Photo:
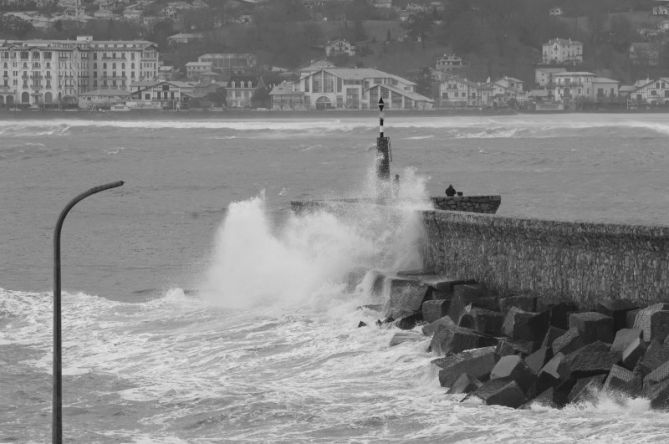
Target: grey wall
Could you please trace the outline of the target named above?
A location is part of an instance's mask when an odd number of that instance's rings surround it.
[[[572,299],[586,307],[593,307],[599,299],[610,297],[629,298],[643,303],[669,299],[669,227],[663,227],[578,223],[509,218],[490,215],[441,211],[428,211],[423,213],[427,236],[424,252],[425,267],[455,278],[473,278],[504,294],[530,290],[548,301]]]

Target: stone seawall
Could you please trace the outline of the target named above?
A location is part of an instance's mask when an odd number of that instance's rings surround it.
[[[429,198],[433,201],[434,208],[442,210],[495,214],[501,203],[501,196],[497,195],[489,195],[487,196],[456,196],[450,197],[442,196]],[[343,198],[339,199],[298,201],[291,201],[291,209],[296,212],[300,212],[317,209],[324,208],[340,207],[344,205],[382,205],[391,206],[395,204],[395,200],[387,199],[357,198]]]
[[[501,196],[497,195],[489,195],[485,196],[458,196],[448,197],[444,196],[431,198],[435,207],[440,210],[474,212],[475,213],[484,213],[495,214],[501,203]]]
[[[548,302],[570,299],[585,307],[594,307],[598,301],[608,297],[631,299],[640,303],[648,303],[661,300],[669,301],[669,227],[581,223],[509,218],[490,215],[440,211],[423,212],[427,235],[424,254],[425,268],[460,279],[474,279],[503,294],[508,294],[527,291],[537,295]]]

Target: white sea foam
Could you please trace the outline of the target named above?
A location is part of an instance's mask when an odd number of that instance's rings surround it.
[[[371,129],[377,126],[374,118],[343,117],[335,119],[307,117],[293,118],[280,118],[270,117],[247,119],[185,119],[119,120],[85,119],[15,120],[0,122],[0,137],[31,137],[68,134],[72,129],[99,128],[151,129],[221,130],[244,131],[248,135],[205,136],[209,138],[228,139],[243,137],[263,138],[282,138],[289,132],[289,137],[312,136],[328,132],[349,132],[358,129]],[[659,135],[669,135],[669,125],[656,115],[608,115],[588,114],[587,119],[577,114],[551,115],[550,120],[544,115],[527,115],[518,116],[394,116],[388,120],[388,132],[394,128],[441,129],[450,131],[452,137],[465,138],[565,137],[577,134],[582,130],[609,128],[625,128],[647,130]],[[408,136],[405,140],[420,140],[437,136],[425,135]]]
[[[225,306],[238,307],[279,304],[317,303],[323,299],[330,300],[346,286],[348,276],[356,270],[389,267],[397,269],[421,267],[419,244],[423,234],[416,210],[429,207],[426,189],[426,178],[418,176],[413,169],[405,169],[394,206],[366,205],[312,212],[302,215],[292,214],[281,227],[275,227],[266,210],[264,195],[230,205],[216,238],[216,248],[203,290],[214,301]],[[369,197],[379,192],[380,187],[371,172],[361,195]],[[390,193],[389,189],[380,192]]]

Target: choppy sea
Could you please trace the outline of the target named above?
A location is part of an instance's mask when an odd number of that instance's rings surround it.
[[[487,116],[386,115],[386,135],[391,136],[394,173],[401,174],[399,217],[388,217],[371,209],[354,214],[318,213],[302,216],[291,214],[289,200],[370,195],[374,188],[372,181],[377,122],[373,115],[322,114],[296,118],[268,116],[237,117],[167,114],[157,117],[107,114],[87,117],[4,116],[0,121],[0,443],[41,443],[51,440],[51,382],[52,234],[59,212],[72,197],[93,186],[121,179],[127,184],[81,201],[67,218],[62,239],[64,437],[71,443],[387,442],[623,443],[667,442],[669,413],[651,411],[645,399],[613,400],[602,394],[596,402],[555,410],[537,407],[523,411],[464,402],[441,389],[427,349],[429,339],[389,347],[395,329],[372,326],[379,314],[356,307],[374,302],[363,272],[373,268],[409,268],[421,265],[416,245],[422,231],[413,210],[424,207],[427,195],[440,195],[449,184],[467,194],[502,194],[499,215],[639,224],[669,224],[669,115],[578,114]]]

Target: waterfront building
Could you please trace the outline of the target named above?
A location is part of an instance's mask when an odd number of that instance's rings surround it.
[[[557,73],[566,72],[566,68],[562,67],[548,66],[540,66],[535,68],[535,84],[542,88],[548,88],[552,86],[553,80],[553,75]]]
[[[283,82],[277,85],[270,91],[271,103],[272,103],[271,108],[274,110],[305,110],[304,99],[304,92],[297,89],[294,82],[283,81]]]
[[[592,81],[593,94],[595,99],[600,100],[604,98],[613,98],[619,95],[620,82],[616,80],[604,77],[594,77]]]
[[[89,36],[81,36],[74,40],[44,40],[6,41],[0,45],[0,64],[3,74],[0,86],[0,97],[3,103],[30,105],[77,104],[79,95],[92,90],[103,89],[128,89],[132,82],[157,79],[158,53],[155,43],[147,41],[95,41]]]
[[[594,98],[593,80],[597,77],[595,74],[588,72],[565,72],[563,73],[557,73],[553,74],[554,84],[554,99],[557,101],[566,101],[578,98]]]
[[[181,109],[188,100],[194,88],[194,84],[188,82],[174,81],[143,81],[131,85],[131,93],[132,107],[150,109]]]
[[[455,76],[451,76],[439,83],[439,107],[462,106],[489,106],[491,97],[492,90],[489,84],[473,82],[461,77]]]
[[[124,104],[130,96],[130,92],[126,90],[116,89],[99,89],[80,94],[78,98],[78,107],[82,109],[92,110],[101,109],[107,109],[116,104]]]
[[[252,105],[251,100],[255,91],[261,86],[258,78],[247,76],[233,76],[228,82],[226,86],[226,103],[229,108],[250,108]]]
[[[376,109],[380,97],[383,97],[387,109],[431,109],[433,105],[433,100],[415,92],[415,83],[395,75],[370,68],[323,68],[313,71],[309,69],[300,72],[300,78],[295,89],[304,93],[304,106],[308,109],[322,110],[327,109]]]
[[[669,104],[669,77],[662,77],[654,80],[648,79],[636,83],[634,89],[629,94],[629,99],[638,103],[651,104]]]
[[[550,40],[542,46],[542,63],[547,65],[564,64],[572,65],[581,64],[583,61],[583,45],[581,42],[569,39],[556,38]]]

